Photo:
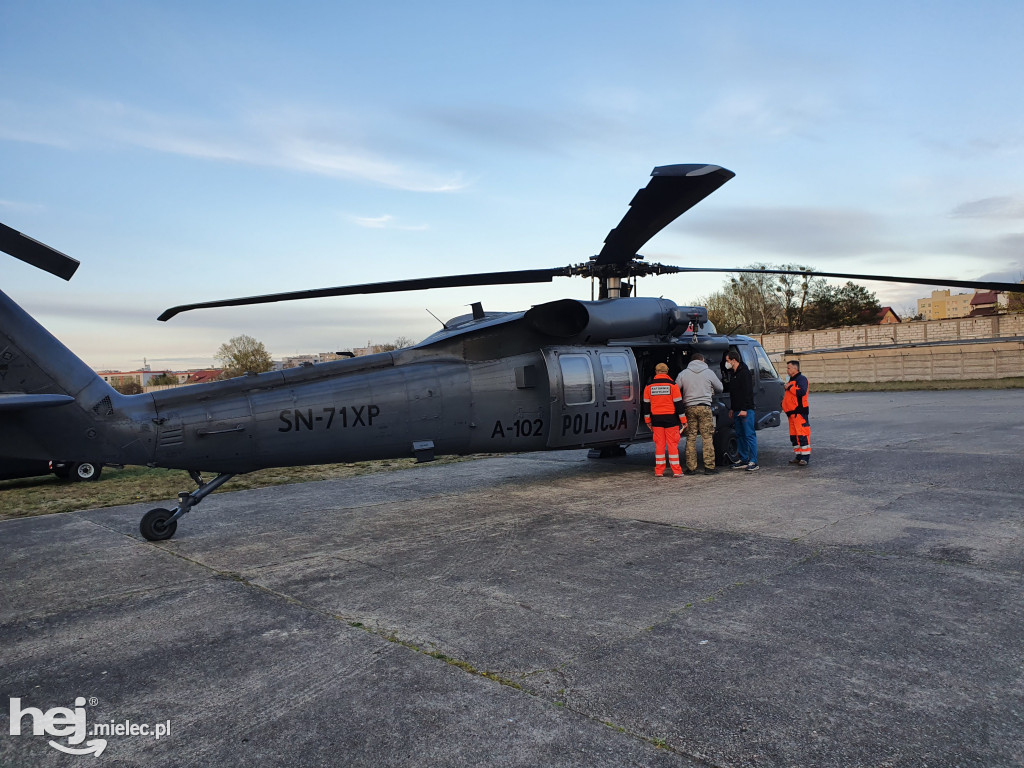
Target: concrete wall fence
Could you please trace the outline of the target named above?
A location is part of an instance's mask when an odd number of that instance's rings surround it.
[[[909,322],[900,324],[859,326],[790,333],[761,335],[760,340],[781,374],[785,373],[786,350],[801,361],[801,369],[813,380],[823,383],[956,380],[978,380],[998,378],[1024,377],[1024,312],[988,317]]]

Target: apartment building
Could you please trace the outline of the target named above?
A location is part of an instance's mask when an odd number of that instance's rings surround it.
[[[917,309],[923,320],[936,320],[953,318],[966,317],[971,314],[971,303],[976,293],[963,293],[952,295],[949,289],[931,291],[931,297],[917,300]]]

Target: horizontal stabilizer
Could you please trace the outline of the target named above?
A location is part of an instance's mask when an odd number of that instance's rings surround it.
[[[74,398],[68,395],[54,394],[0,393],[0,411],[7,411],[54,407],[74,402]]]

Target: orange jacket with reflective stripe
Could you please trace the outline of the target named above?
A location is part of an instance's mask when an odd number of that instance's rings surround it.
[[[786,386],[781,406],[784,412],[788,414],[795,414],[808,415],[809,411],[808,399],[809,387],[808,381],[804,375],[798,373],[790,379]]]
[[[647,385],[644,392],[643,413],[645,418],[650,414],[653,426],[673,426],[679,424],[680,418],[685,412],[681,393],[671,377],[666,374],[657,374],[651,384]]]

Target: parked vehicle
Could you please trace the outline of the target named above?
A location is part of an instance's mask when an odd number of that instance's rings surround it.
[[[0,459],[0,480],[45,476],[52,473],[62,480],[75,481],[94,481],[99,479],[104,465],[93,461],[67,462],[21,459]]]
[[[73,462],[60,462],[50,461],[49,465],[54,474],[61,479],[73,481],[94,481],[99,479],[104,465],[100,463],[91,461]]]

